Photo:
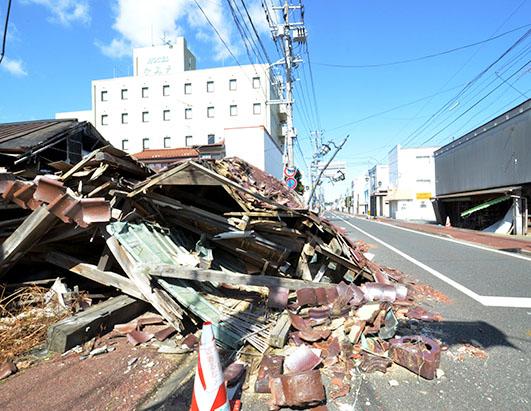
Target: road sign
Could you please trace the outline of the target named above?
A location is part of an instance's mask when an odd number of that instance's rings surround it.
[[[290,167],[286,166],[284,169],[284,175],[286,178],[295,177],[295,176],[297,172],[297,168],[295,167]]]
[[[286,182],[287,187],[291,190],[294,190],[297,186],[298,183],[296,179],[292,177],[290,177],[285,180]]]

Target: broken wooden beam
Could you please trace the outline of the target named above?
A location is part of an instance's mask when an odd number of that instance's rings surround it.
[[[232,272],[227,272],[208,269],[204,269],[166,264],[158,264],[154,265],[140,265],[138,269],[142,272],[157,277],[175,278],[188,280],[218,282],[232,284],[260,286],[264,287],[273,288],[283,287],[292,290],[296,290],[304,288],[319,288],[329,286],[336,286],[333,284],[319,283],[282,277],[277,277],[265,275],[251,275]]]
[[[110,235],[104,230],[102,230],[108,247],[125,273],[138,288],[144,296],[153,306],[176,330],[180,331],[182,327],[181,319],[183,318],[183,310],[166,291],[158,288],[153,288],[148,278],[140,274],[135,267],[135,263],[130,257],[127,252],[116,238]]]
[[[3,275],[34,245],[48,232],[57,220],[56,216],[48,211],[47,207],[43,205],[33,211],[6,240],[0,246],[0,277]]]
[[[80,275],[94,281],[107,286],[115,287],[124,293],[136,298],[145,300],[145,298],[132,281],[128,278],[113,272],[100,270],[95,265],[84,263],[71,256],[58,252],[51,251],[46,253],[44,257],[45,261]]]
[[[84,311],[62,320],[50,326],[47,333],[47,342],[48,350],[54,352],[62,353],[76,346],[84,343],[94,337],[105,334],[113,329],[114,325],[118,323],[126,323],[143,313],[148,307],[143,301],[137,300],[127,296],[124,295],[112,298],[93,306]]]

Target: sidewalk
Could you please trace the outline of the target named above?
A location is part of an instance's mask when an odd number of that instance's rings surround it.
[[[518,252],[531,255],[531,238],[519,236],[512,236],[488,233],[472,230],[452,227],[448,227],[432,224],[415,223],[402,220],[398,220],[382,217],[378,217],[373,220],[417,231],[451,238],[464,241],[478,244],[505,251]],[[357,216],[359,217],[366,218],[366,216]]]

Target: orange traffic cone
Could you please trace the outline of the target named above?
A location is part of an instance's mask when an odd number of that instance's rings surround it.
[[[203,326],[198,356],[198,364],[194,382],[194,387],[190,411],[230,411],[223,374],[218,352],[215,344],[211,322],[205,322]]]
[[[449,228],[450,226],[451,228],[451,224],[449,216],[447,216],[446,221],[445,227]]]

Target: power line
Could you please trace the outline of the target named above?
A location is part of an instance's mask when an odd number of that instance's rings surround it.
[[[495,73],[495,74],[500,80],[511,88],[518,93],[523,97],[527,99],[528,98],[530,98],[525,94],[523,93],[511,84],[509,83],[502,77],[496,72]]]
[[[463,101],[458,101],[457,98],[453,101],[451,106],[447,106],[446,113],[441,112],[437,115],[439,116],[447,115],[443,119],[433,126],[432,128],[437,128],[446,122],[452,115],[453,109],[458,105],[461,107],[465,107],[469,102],[473,101],[498,80],[494,74],[492,74],[485,79],[484,86],[478,89],[479,82],[473,87],[472,87],[465,93],[461,97]],[[504,65],[502,68],[501,74],[508,72],[510,70],[523,59],[528,52],[526,49]],[[426,131],[429,125],[427,125],[403,145],[409,144],[421,135],[425,131]],[[475,90],[474,94],[472,94],[472,90]],[[489,82],[488,79],[492,79]]]
[[[520,37],[497,58],[467,83],[459,93],[443,105],[414,131],[406,137],[406,142],[402,144],[405,146],[416,138],[433,120],[443,112],[454,104],[457,100],[460,97],[487,72],[496,64],[515,48],[519,44],[527,38],[531,34],[531,30],[528,30],[524,35]]]
[[[479,100],[462,113],[451,122],[430,137],[424,141],[421,145],[423,145],[427,143],[433,139],[438,135],[448,128],[449,126],[453,124],[467,113],[477,106],[480,102],[484,100],[505,83],[501,83]],[[526,67],[529,63],[529,60],[507,79],[508,80],[510,79]]]
[[[418,57],[400,60],[391,62],[370,64],[356,65],[333,64],[329,63],[315,63],[313,64],[326,67],[343,68],[353,68],[357,69],[386,67],[393,66],[415,62],[429,59],[452,53],[476,46],[493,41],[504,36],[531,26],[531,24],[526,24],[495,36],[473,43],[443,51]]]
[[[2,50],[0,56],[0,64],[2,63],[4,56],[5,52],[5,48],[7,36],[8,26],[10,13],[11,5],[11,0],[8,0],[7,11],[6,17],[5,20],[2,45]]]
[[[332,128],[327,129],[327,131],[332,131],[363,122],[368,120],[388,113],[394,111],[416,104],[420,102],[431,98],[435,96],[443,94],[456,89],[462,86],[464,84],[459,84],[459,85],[424,97],[417,99],[413,101],[396,106],[386,110],[375,113],[340,125]]]
[[[258,41],[266,60],[271,65],[271,61],[269,57],[266,49],[260,37],[252,19],[249,12],[247,7],[245,4],[244,0],[240,0],[243,7],[245,11],[252,28],[253,31]]]

